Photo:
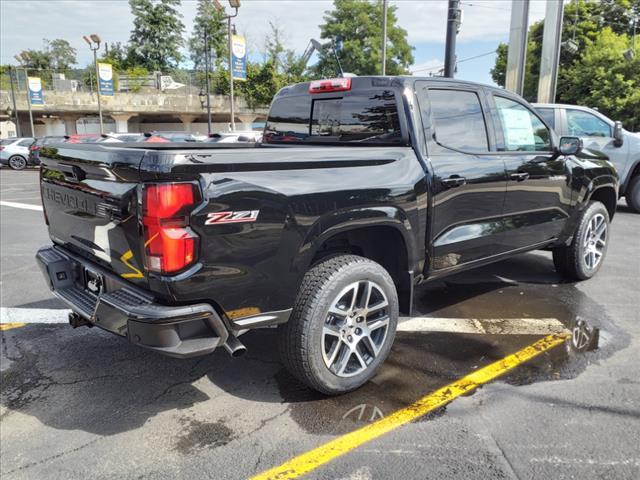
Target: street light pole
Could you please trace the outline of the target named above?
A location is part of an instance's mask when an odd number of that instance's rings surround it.
[[[208,134],[211,135],[212,131],[211,104],[210,106],[210,81],[209,77],[210,67],[210,56],[208,34],[205,28],[204,37],[205,60],[206,86],[206,100],[207,114]]]
[[[13,67],[10,66],[9,74],[10,76],[11,93],[11,97],[15,119],[16,125],[16,132],[18,137],[22,137],[21,129],[17,107],[15,91],[14,82],[13,71]]]
[[[99,84],[100,80],[98,64],[97,57],[97,50],[99,49],[101,41],[100,37],[96,34],[92,34],[88,37],[83,35],[83,38],[93,52],[95,73],[96,77],[96,89],[98,106],[99,116],[100,130],[100,134],[104,134],[103,120],[103,116],[101,103],[100,86]]]
[[[231,19],[236,17],[238,14],[238,10],[240,6],[240,0],[229,0],[230,7],[235,9],[235,13],[232,15],[224,15],[228,23],[228,59],[230,90],[230,112],[231,122],[230,120],[231,131],[235,131],[235,122],[234,99],[233,63],[232,42],[232,30]],[[218,0],[212,0],[215,8],[220,12],[224,12],[225,10]]]
[[[27,69],[23,68],[25,79],[26,97],[28,108],[30,123],[31,132],[31,136],[35,138],[35,131],[34,127],[33,114],[32,110],[30,93],[28,73]]]
[[[383,29],[382,52],[382,75],[385,76],[386,74],[386,59],[387,37],[387,20],[388,0],[383,0]]]
[[[34,126],[30,92],[28,74],[26,66],[21,68],[24,72],[25,80],[25,89],[29,115],[31,131],[31,136],[35,138],[35,133]],[[14,58],[20,63],[29,61],[30,59],[29,55],[24,51],[21,55],[15,55]],[[19,91],[19,83],[18,70],[21,69],[17,67],[15,68],[16,74],[16,82]],[[17,119],[17,113],[16,116]]]

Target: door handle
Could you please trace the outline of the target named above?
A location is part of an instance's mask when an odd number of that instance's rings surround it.
[[[527,180],[529,177],[529,173],[525,172],[517,172],[519,173],[514,173],[509,176],[513,180],[520,182]]]
[[[453,188],[461,186],[465,184],[466,184],[466,178],[458,176],[459,175],[453,175],[449,177],[449,178],[441,180],[442,185],[446,187],[447,188]]]

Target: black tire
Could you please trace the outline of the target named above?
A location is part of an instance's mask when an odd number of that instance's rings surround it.
[[[636,176],[632,178],[626,190],[625,195],[626,202],[630,209],[636,213],[640,213],[640,175],[636,175]]]
[[[608,211],[602,203],[597,201],[591,201],[584,210],[580,213],[575,234],[570,245],[553,248],[553,260],[557,272],[567,278],[573,280],[585,280],[594,276],[600,269],[604,261],[609,242],[610,220]],[[604,244],[601,248],[601,255],[595,266],[590,266],[587,259],[585,257],[591,242],[587,237],[592,238],[590,228],[590,224],[594,219],[598,220],[602,217],[606,225],[605,230]]]
[[[303,278],[292,314],[288,322],[279,327],[279,345],[282,361],[291,374],[311,388],[328,395],[342,394],[356,389],[371,379],[388,355],[394,340],[398,316],[398,301],[396,288],[388,272],[380,265],[368,259],[353,255],[338,255],[322,261],[311,268]],[[365,298],[357,293],[361,287],[377,293],[368,295],[371,299],[378,294],[377,305],[366,304],[371,309],[386,302],[388,306],[358,318],[358,306],[367,303],[358,299],[354,308],[346,307],[344,316],[335,316],[328,311],[355,284],[353,297]],[[353,373],[346,377],[346,369],[341,376],[332,370],[326,359],[331,352],[324,351],[326,339],[331,337],[326,335],[324,328],[329,325],[334,328],[352,329],[353,337],[343,330],[335,345],[337,362],[341,356],[348,359],[344,364],[352,367]],[[384,335],[379,341],[377,354],[368,356],[369,363],[360,361],[371,350],[361,350],[370,344],[357,334],[359,329],[355,323],[369,326],[376,322],[376,315],[388,322]],[[350,348],[358,349],[358,352],[342,354]],[[370,338],[375,336],[373,328]],[[337,327],[332,322],[341,323]],[[348,316],[347,311],[354,313]]]
[[[27,164],[27,160],[23,157],[19,155],[14,155],[8,159],[8,164],[11,169],[16,170],[22,170],[26,168]]]

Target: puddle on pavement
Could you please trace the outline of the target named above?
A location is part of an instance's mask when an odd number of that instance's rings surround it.
[[[506,326],[509,318],[557,319],[571,331],[579,320],[601,332],[600,349],[577,352],[569,343],[555,348],[522,365],[498,380],[514,385],[575,378],[591,364],[628,345],[628,336],[608,318],[604,309],[570,283],[562,283],[550,263],[529,255],[484,269],[451,277],[443,281],[420,287],[416,292],[414,315],[449,318],[504,319]],[[277,377],[282,398],[290,404],[290,416],[306,431],[316,434],[342,434],[376,420],[475,370],[515,352],[539,339],[542,335],[491,335],[425,332],[399,332],[389,358],[372,381],[357,391],[335,398],[324,397],[299,386],[284,370]],[[444,408],[424,418],[429,419],[444,413]]]

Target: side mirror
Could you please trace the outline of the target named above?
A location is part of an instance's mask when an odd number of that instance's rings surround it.
[[[574,137],[564,136],[560,138],[558,150],[560,154],[565,155],[577,155],[582,151],[583,147],[583,141],[578,137]]]
[[[620,121],[616,121],[614,124],[613,133],[614,142],[613,142],[615,147],[621,147],[623,144],[624,139],[622,123]]]

